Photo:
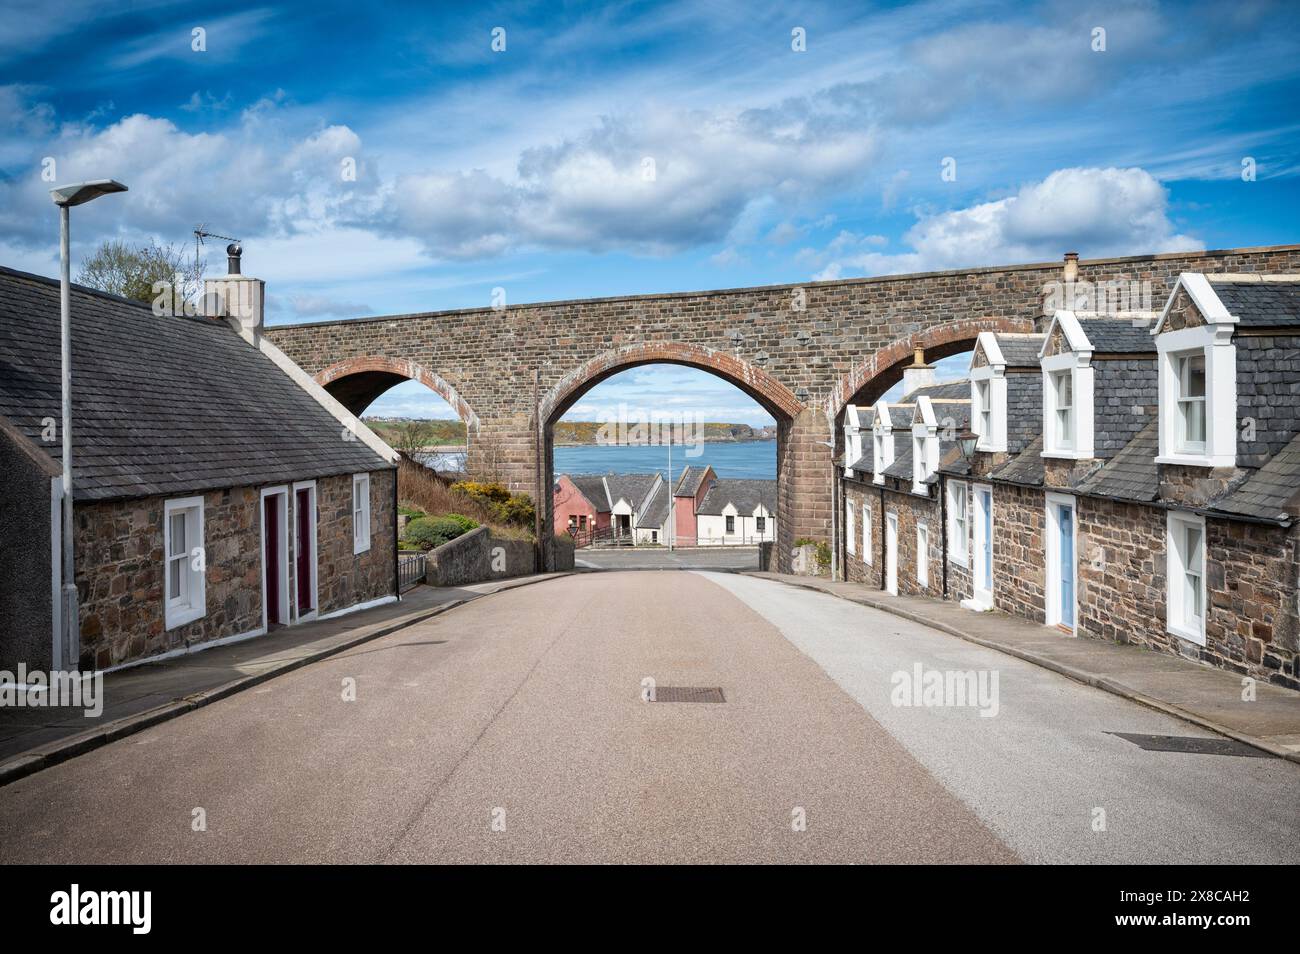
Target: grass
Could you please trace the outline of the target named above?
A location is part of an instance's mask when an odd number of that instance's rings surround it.
[[[417,511],[432,516],[451,514],[461,514],[490,529],[497,538],[531,540],[533,535],[529,529],[504,525],[496,521],[492,511],[485,505],[465,495],[451,490],[449,486],[426,467],[403,460],[400,465],[398,481],[399,511]]]

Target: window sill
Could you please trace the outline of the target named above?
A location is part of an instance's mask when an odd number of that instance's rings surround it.
[[[363,544],[354,544],[354,555],[359,555],[368,552],[371,548],[370,542],[367,541]]]
[[[179,607],[165,610],[165,630],[169,631],[202,618],[206,615],[205,607]]]
[[[1158,455],[1155,459],[1156,464],[1207,468],[1208,469],[1236,467],[1235,456],[1219,461],[1209,455]]]
[[[958,555],[950,553],[948,560],[950,566],[954,566],[966,569],[968,568],[968,561],[965,555]]]
[[[1040,457],[1051,459],[1074,460],[1083,460],[1090,459],[1094,456],[1092,452],[1078,450],[1062,449],[1055,449],[1040,451]]]
[[[1206,646],[1206,638],[1203,631],[1192,630],[1175,623],[1167,623],[1167,632],[1180,638],[1202,647]]]

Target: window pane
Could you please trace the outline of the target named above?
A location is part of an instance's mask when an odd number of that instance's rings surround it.
[[[1188,572],[1200,573],[1202,569],[1203,557],[1201,550],[1202,538],[1201,529],[1194,525],[1187,525],[1185,529],[1186,536],[1185,551],[1185,562]]]
[[[185,553],[187,549],[185,531],[186,520],[184,511],[174,511],[170,516],[170,549],[169,556]]]
[[[1180,379],[1181,397],[1205,397],[1205,364],[1204,353],[1185,357],[1180,360]]]
[[[1057,407],[1061,409],[1067,409],[1072,407],[1072,375],[1069,371],[1056,375]]]
[[[184,558],[169,560],[169,574],[168,599],[176,599],[180,598],[182,590],[182,580],[184,575],[185,565]]]

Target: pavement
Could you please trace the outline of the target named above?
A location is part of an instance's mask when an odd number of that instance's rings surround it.
[[[716,546],[667,549],[663,547],[609,548],[584,548],[575,552],[575,565],[577,569],[620,570],[719,570],[742,571],[758,570],[758,547],[742,546]]]
[[[995,649],[1130,700],[1167,713],[1282,758],[1300,763],[1300,692],[1254,680],[1254,698],[1247,698],[1242,676],[1136,646],[1065,635],[1058,630],[1000,612],[976,613],[950,601],[892,594],[861,584],[756,572],[753,576],[814,590],[897,615],[988,648]]]
[[[396,631],[472,599],[549,577],[537,575],[448,588],[416,587],[392,603],[278,630],[268,635],[225,645],[198,647],[193,652],[105,673],[103,691],[103,711],[89,718],[82,709],[0,707],[0,785],[234,693],[347,648]]]
[[[498,592],[317,661],[0,788],[0,849],[11,862],[753,862],[1300,861],[1300,767],[1278,758],[1149,751],[1115,732],[1223,741],[1180,720],[922,624],[814,591],[735,573],[614,573],[569,575]],[[895,706],[896,677],[916,667],[998,672],[997,714],[988,718],[971,706]],[[645,702],[641,690],[648,676],[665,699],[668,686],[721,687],[725,703]]]

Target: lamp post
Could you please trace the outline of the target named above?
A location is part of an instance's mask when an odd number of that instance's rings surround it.
[[[77,591],[75,585],[71,421],[70,243],[70,208],[93,200],[103,195],[127,191],[127,187],[114,180],[104,179],[71,184],[50,189],[52,199],[60,210],[61,233],[60,239],[61,277],[60,297],[61,317],[62,510],[61,629],[60,638],[54,648],[53,669],[71,669],[77,665],[79,629],[78,622]]]
[[[968,463],[972,460],[978,441],[979,435],[969,429],[956,436],[960,452],[962,456]]]

